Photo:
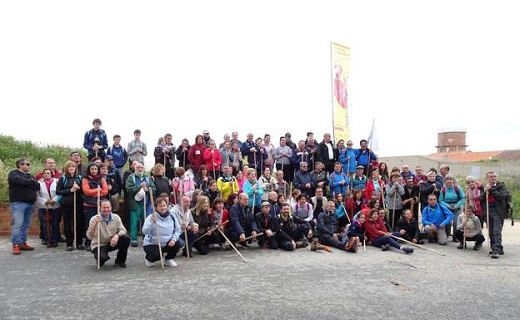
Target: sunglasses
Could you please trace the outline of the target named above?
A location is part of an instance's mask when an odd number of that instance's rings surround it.
[[[30,166],[32,164],[30,163],[23,163],[23,165]]]

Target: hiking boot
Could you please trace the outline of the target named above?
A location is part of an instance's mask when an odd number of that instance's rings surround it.
[[[414,252],[414,249],[411,247],[403,246],[402,249],[406,254],[410,254]]]
[[[47,240],[43,240],[42,239],[41,244],[46,246],[48,243],[48,241]]]
[[[499,257],[499,253],[497,252],[492,252],[491,257],[493,259],[498,259]]]
[[[458,245],[457,248],[458,249],[464,249],[464,247],[462,243]]]
[[[148,267],[154,267],[155,264],[154,263],[147,260],[146,259],[145,257],[145,266]]]
[[[246,249],[250,247],[249,246],[246,242],[238,242],[238,243],[241,247]]]
[[[83,245],[79,245],[75,248],[78,250],[85,250],[85,246]]]
[[[384,245],[381,247],[382,252],[383,251],[388,251],[390,249],[390,245],[388,244]]]
[[[357,239],[354,237],[352,237],[352,239],[351,237],[345,247],[346,252],[347,251],[349,251],[355,246],[357,246]]]
[[[20,253],[20,246],[18,245],[14,245],[13,248],[13,255],[20,255],[21,251]]]
[[[137,247],[138,246],[138,242],[136,241],[131,241],[131,246],[133,247]]]
[[[20,245],[19,246],[20,250],[27,251],[35,250],[34,249],[34,247],[29,246],[26,242]]]
[[[73,251],[74,250],[73,246],[68,246],[66,249],[66,251]]]

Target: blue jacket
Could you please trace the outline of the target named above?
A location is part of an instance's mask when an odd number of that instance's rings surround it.
[[[168,214],[165,218],[157,213],[156,213],[158,218],[157,223],[159,227],[160,241],[162,247],[166,246],[170,240],[177,242],[181,233],[180,225],[177,219],[174,214]],[[145,236],[143,242],[143,246],[150,245],[157,245],[158,241],[157,236],[157,230],[156,225],[151,219],[152,215],[149,215],[146,219],[144,224],[142,228],[142,231]]]
[[[104,130],[100,128],[97,132],[92,129],[85,133],[84,138],[83,146],[88,152],[88,158],[90,159],[96,155],[94,150],[92,149],[95,143],[96,138],[100,140],[96,143],[103,148],[98,150],[98,156],[105,160],[105,151],[108,147],[108,141],[107,136]]]
[[[332,213],[325,211],[323,212],[322,212],[318,215],[317,228],[320,234],[325,234],[332,235],[337,232],[338,225],[336,215],[335,213]]]
[[[346,194],[349,186],[350,182],[346,174],[342,172],[339,173],[335,171],[329,175],[329,184],[332,196],[333,196],[340,193],[345,197]],[[343,185],[340,183],[344,181]]]
[[[424,226],[431,225],[435,225],[438,229],[442,223],[445,227],[452,221],[453,217],[453,213],[446,207],[438,203],[434,208],[429,205],[422,209],[422,222]]]
[[[377,155],[369,149],[367,148],[366,150],[358,149],[357,152],[357,161],[358,165],[368,166],[371,162],[377,160]]]
[[[343,172],[352,174],[356,172],[357,161],[356,159],[358,155],[358,149],[346,148],[340,155],[339,160],[342,164],[343,168]]]
[[[230,223],[229,224],[230,232],[235,232],[239,234],[249,232],[249,233],[253,231],[258,232],[258,230],[255,219],[251,211],[251,208],[247,206],[245,208],[239,203],[233,205],[230,209],[229,218]]]
[[[112,156],[114,161],[114,166],[119,169],[120,168],[124,167],[125,165],[128,161],[128,154],[126,150],[123,146],[119,145],[120,146],[111,145],[107,150],[106,154]]]
[[[243,192],[247,194],[249,198],[248,202],[249,206],[254,207],[261,207],[262,197],[264,193],[264,192],[259,182],[257,181],[253,184],[248,180],[246,181],[245,181],[242,188],[243,188]],[[256,192],[255,194],[253,187],[255,183],[256,185]]]

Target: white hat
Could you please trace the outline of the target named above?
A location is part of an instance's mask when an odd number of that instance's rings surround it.
[[[135,197],[134,197],[136,201],[142,201],[144,198],[146,193],[145,192],[143,188],[142,188],[137,192],[139,193],[136,193]]]

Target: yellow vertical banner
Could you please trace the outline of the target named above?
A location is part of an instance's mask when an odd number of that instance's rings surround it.
[[[332,73],[331,77],[332,91],[332,109],[334,133],[334,138],[336,142],[341,139],[348,140],[350,133],[348,122],[348,115],[347,90],[348,76],[350,72],[350,48],[336,43],[331,42],[331,63]]]

